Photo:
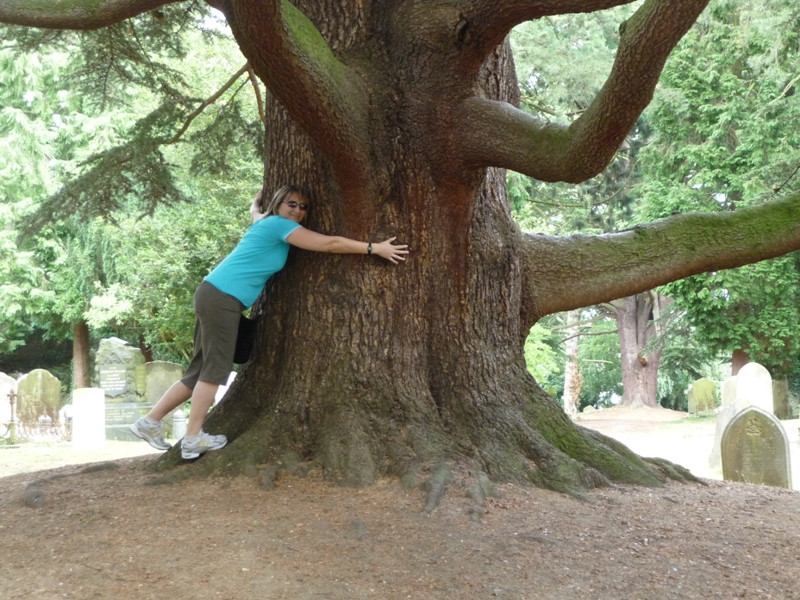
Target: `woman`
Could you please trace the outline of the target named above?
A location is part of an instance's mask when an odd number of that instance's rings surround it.
[[[308,196],[297,186],[285,186],[275,194],[267,207],[263,209],[261,191],[257,194],[250,210],[253,223],[237,246],[200,284],[194,296],[196,319],[194,339],[194,355],[182,379],[171,386],[147,415],[130,426],[131,431],[156,449],[166,450],[171,447],[162,437],[162,419],[191,397],[192,401],[186,433],[180,445],[183,459],[194,459],[210,450],[219,450],[227,444],[225,435],[211,435],[201,430],[206,414],[212,405],[219,386],[226,383],[232,367],[240,314],[255,302],[269,277],[284,267],[290,245],[306,250],[345,254],[375,254],[395,264],[406,259],[407,245],[393,244],[395,236],[379,243],[362,242],[338,236],[329,236],[313,232],[301,226],[309,208]]]

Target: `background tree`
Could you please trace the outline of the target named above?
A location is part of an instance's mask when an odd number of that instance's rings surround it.
[[[654,484],[675,468],[644,461],[612,440],[575,426],[527,374],[522,344],[531,326],[544,315],[635,294],[696,272],[730,267],[786,253],[799,246],[800,201],[794,196],[755,208],[713,215],[682,215],[617,234],[565,238],[521,234],[510,217],[503,168],[544,180],[576,182],[594,176],[606,166],[647,105],[668,55],[705,7],[706,1],[646,2],[621,27],[619,51],[607,81],[582,114],[568,124],[545,124],[515,108],[516,86],[505,38],[513,25],[562,12],[591,12],[626,3],[603,0],[560,3],[482,0],[432,5],[420,2],[274,1],[255,3],[218,1],[244,56],[267,87],[265,181],[269,190],[288,180],[306,182],[315,198],[308,225],[318,230],[363,239],[398,234],[415,252],[400,270],[358,257],[295,254],[262,296],[263,325],[257,354],[211,417],[210,428],[220,427],[233,440],[227,449],[202,461],[209,468],[262,464],[289,450],[318,464],[332,479],[349,484],[367,484],[382,474],[407,474],[422,466],[463,459],[497,479],[527,481],[575,493],[588,486],[618,481]],[[0,7],[0,20],[30,26],[89,28],[114,25],[109,34],[116,40],[141,28],[152,36],[168,27],[151,21],[186,17],[165,4],[156,14],[135,17],[158,3],[134,0],[86,5],[56,14],[42,5],[12,2]],[[139,191],[169,196],[152,184]],[[74,201],[88,203],[89,195],[78,190]],[[173,452],[163,462],[178,461]]]

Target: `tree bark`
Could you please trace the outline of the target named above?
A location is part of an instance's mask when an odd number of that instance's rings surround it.
[[[81,388],[90,387],[91,383],[90,378],[90,354],[89,329],[86,321],[81,321],[73,324],[73,388]]]
[[[623,383],[623,394],[621,406],[632,407],[644,406],[653,407],[659,406],[657,395],[657,379],[661,353],[661,348],[648,348],[648,344],[656,334],[656,317],[653,312],[662,299],[656,292],[629,296],[613,303],[619,334]]]

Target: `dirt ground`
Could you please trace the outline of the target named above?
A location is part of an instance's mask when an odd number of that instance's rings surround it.
[[[580,423],[616,437],[641,454],[669,457],[704,478],[704,484],[671,484],[655,489],[626,487],[595,490],[586,501],[539,489],[501,484],[483,508],[455,485],[431,514],[423,513],[424,493],[389,479],[363,490],[330,487],[312,472],[308,477],[281,476],[274,490],[261,489],[259,477],[216,478],[155,485],[147,467],[156,457],[141,442],[94,453],[93,458],[116,460],[90,464],[63,448],[41,453],[32,448],[0,448],[0,599],[116,598],[331,599],[619,599],[800,598],[800,495],[797,491],[722,482],[706,460],[715,433],[713,420],[684,419],[685,415],[652,409],[612,411],[582,417]],[[789,422],[793,457],[797,450],[797,422]]]

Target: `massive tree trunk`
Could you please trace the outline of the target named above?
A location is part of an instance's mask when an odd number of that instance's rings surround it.
[[[225,14],[244,54],[269,91],[265,187],[270,191],[289,181],[309,186],[313,199],[307,225],[318,231],[377,241],[395,234],[413,250],[406,264],[395,267],[366,256],[334,256],[293,251],[285,270],[271,281],[256,309],[263,314],[257,350],[207,424],[209,430],[229,434],[229,446],[202,459],[195,469],[252,469],[284,460],[313,462],[334,480],[353,485],[368,484],[384,474],[404,475],[443,463],[460,463],[499,480],[527,481],[572,493],[613,481],[653,485],[680,472],[666,465],[644,461],[614,441],[575,425],[526,372],[522,345],[531,326],[543,315],[619,299],[699,271],[736,266],[800,248],[800,196],[750,210],[714,215],[682,215],[618,234],[564,238],[522,234],[511,219],[502,169],[512,169],[542,180],[580,182],[603,170],[649,101],[666,58],[706,5],[707,0],[647,0],[621,28],[618,56],[606,83],[581,116],[568,126],[545,123],[516,109],[510,57],[503,40],[516,23],[557,13],[600,10],[629,0],[468,0],[464,1],[328,0],[213,0]],[[158,0],[77,0],[63,16],[69,27],[99,27],[154,7]],[[0,18],[35,26],[54,26],[51,11],[16,0],[0,8]],[[179,462],[179,452],[171,451],[162,462],[165,467]]]
[[[664,475],[618,444],[576,426],[527,373],[521,347],[532,323],[562,302],[545,290],[568,278],[559,239],[523,237],[511,218],[502,170],[485,165],[485,143],[473,135],[509,109],[492,101],[516,103],[516,83],[506,43],[477,61],[463,47],[485,42],[456,11],[432,12],[426,3],[408,3],[388,11],[358,9],[349,2],[297,2],[320,30],[336,56],[349,56],[353,70],[336,71],[322,47],[303,55],[301,45],[317,41],[309,24],[293,9],[265,3],[257,8],[230,3],[228,17],[245,52],[272,92],[268,109],[267,188],[292,180],[311,187],[313,198],[307,226],[322,232],[375,241],[394,234],[412,250],[407,263],[397,268],[360,256],[326,256],[294,251],[285,270],[272,282],[257,309],[264,314],[258,352],[209,421],[209,429],[226,431],[233,440],[228,449],[205,459],[206,467],[263,464],[286,454],[316,463],[332,478],[350,486],[368,484],[383,474],[402,475],[438,463],[462,461],[498,480],[527,481],[572,493],[612,481],[657,484]],[[581,180],[587,159],[569,167],[570,150],[560,159],[542,156],[536,170]],[[288,62],[318,59],[321,64],[289,73],[267,61],[277,53]],[[280,42],[286,31],[263,26],[281,19],[296,37]],[[298,94],[313,101],[297,107]]]
[[[623,388],[622,406],[633,407],[641,406],[658,407],[657,384],[658,371],[661,355],[661,347],[650,344],[658,333],[658,316],[661,308],[665,307],[667,300],[656,292],[649,292],[634,295],[612,302],[619,332]]]

